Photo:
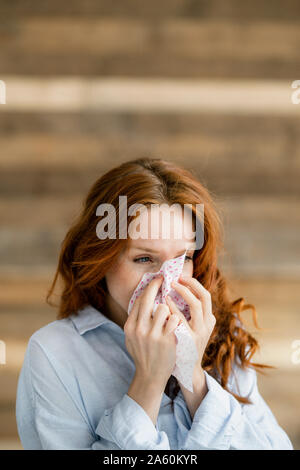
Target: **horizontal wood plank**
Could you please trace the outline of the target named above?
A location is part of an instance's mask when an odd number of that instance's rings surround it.
[[[15,414],[15,406],[14,401],[6,404],[0,405],[0,439],[14,438],[18,438],[17,426]]]
[[[1,159],[0,192],[4,197],[14,197],[59,194],[70,195],[83,194],[97,177],[124,161],[147,156],[164,158],[197,171],[198,175],[210,189],[222,195],[251,195],[299,196],[300,149],[299,120],[297,116],[247,115],[203,113],[199,114],[123,113],[110,113],[106,114],[95,112],[71,113],[18,113],[0,114]]]
[[[68,77],[44,78],[31,78],[24,76],[10,76],[2,75],[2,82],[6,84],[7,94],[5,106],[0,107],[3,113],[8,113],[24,111],[29,112],[74,112],[93,111],[121,113],[162,113],[217,114],[247,116],[259,115],[268,116],[299,116],[299,109],[296,105],[299,100],[299,90],[295,89],[295,81],[279,80],[210,80],[134,78],[118,78],[114,77],[93,79]]]
[[[238,21],[222,20],[168,19],[161,21],[148,21],[140,19],[100,18],[54,18],[35,17],[9,20],[1,24],[0,35],[3,44],[0,59],[1,74],[59,75],[63,74],[88,76],[88,75],[141,77],[146,76],[158,77],[223,78],[245,78],[284,79],[295,80],[299,76],[300,68],[297,45],[300,39],[300,31],[297,21]]]
[[[190,169],[194,168],[198,172],[199,178],[210,190],[222,196],[236,196],[240,195],[265,196],[299,197],[300,190],[299,185],[299,170],[292,172],[289,168],[262,170],[254,166],[247,173],[239,171],[239,163],[236,168],[227,167],[223,169],[219,167],[215,169],[203,164],[192,164],[191,156],[187,153],[182,153],[181,159],[176,159],[165,158],[183,164],[188,161],[190,165],[184,165]],[[22,197],[26,194],[33,197],[44,196],[51,194],[67,195],[79,193],[85,195],[95,180],[111,168],[107,162],[114,157],[110,154],[106,156],[106,164],[93,165],[81,170],[74,168],[43,168],[33,169],[23,165],[15,169],[6,169],[1,172],[0,179],[0,195],[11,198]],[[131,151],[131,157],[149,156],[149,152],[145,153]],[[163,155],[156,152],[150,156],[160,157]],[[272,161],[268,162],[271,168]],[[203,158],[202,162],[208,161]]]
[[[166,0],[162,2],[158,0],[153,0],[150,2],[142,2],[139,0],[123,0],[120,2],[112,2],[109,0],[91,0],[83,2],[82,0],[73,0],[70,2],[63,3],[57,0],[53,0],[50,2],[37,2],[34,0],[11,0],[8,2],[1,2],[0,7],[0,15],[6,17],[17,16],[26,17],[34,15],[53,16],[90,17],[88,16],[130,17],[158,19],[173,17],[200,18],[253,19],[262,18],[270,20],[275,19],[282,20],[293,19],[300,14],[299,2],[296,0],[285,0],[284,4],[279,0],[272,0],[272,2],[263,2],[256,0],[241,2],[237,0],[212,0],[208,1],[204,0]]]
[[[103,15],[111,17],[130,17],[158,19],[173,17],[244,19],[253,19],[262,18],[270,20],[273,19],[283,20],[288,19],[293,19],[300,14],[299,3],[297,0],[285,0],[284,5],[281,0],[272,0],[271,3],[258,0],[254,0],[242,2],[238,0],[210,0],[209,2],[204,0],[165,0],[163,3],[158,0],[153,0],[150,2],[142,2],[139,0],[123,0],[120,2],[112,2],[109,0],[91,0],[83,2],[82,0],[74,0],[70,2],[63,3],[56,0],[49,2],[37,2],[34,0],[11,0],[8,2],[1,2],[0,7],[0,15],[6,17],[17,16],[26,17],[34,15],[57,16],[86,17],[99,15]]]

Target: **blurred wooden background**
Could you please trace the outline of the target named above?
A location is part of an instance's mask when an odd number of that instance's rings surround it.
[[[7,350],[6,364],[0,364],[0,449],[21,449],[15,421],[15,398],[17,381],[29,337],[42,326],[55,320],[56,311],[45,305],[45,295],[53,277],[62,238],[80,207],[82,199],[95,179],[108,169],[126,160],[148,155],[172,160],[193,170],[216,196],[225,225],[225,254],[219,262],[232,282],[232,298],[242,297],[257,307],[259,324],[266,330],[258,332],[251,323],[250,311],[243,314],[248,327],[263,344],[255,359],[279,367],[265,376],[258,375],[260,391],[296,448],[300,450],[300,365],[292,362],[292,342],[300,337],[299,303],[300,257],[299,231],[300,227],[300,144],[299,123],[300,107],[291,103],[291,83],[300,78],[299,46],[300,42],[300,3],[294,0],[264,2],[229,0],[176,0],[161,2],[76,0],[71,3],[0,0],[0,79],[6,81],[6,105],[0,105],[0,142],[1,148],[0,199],[0,340],[5,341]]]

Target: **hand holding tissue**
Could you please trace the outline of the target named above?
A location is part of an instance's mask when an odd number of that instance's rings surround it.
[[[128,311],[129,316],[135,300],[152,280],[154,278],[163,275],[163,281],[154,302],[153,315],[159,303],[163,303],[167,304],[166,297],[168,294],[188,321],[190,318],[190,307],[182,297],[171,287],[171,283],[178,280],[181,274],[183,269],[186,252],[179,257],[165,261],[158,272],[154,273],[149,272],[144,274],[133,294],[129,302]],[[176,362],[172,374],[184,387],[193,393],[193,377],[194,367],[199,357],[197,348],[194,340],[184,323],[180,323],[174,331],[177,339],[176,350]]]

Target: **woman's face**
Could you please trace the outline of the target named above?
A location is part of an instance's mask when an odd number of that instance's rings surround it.
[[[128,238],[127,248],[120,255],[118,260],[107,272],[105,277],[110,299],[109,300],[110,309],[114,310],[114,314],[121,314],[127,312],[128,304],[133,293],[145,272],[157,272],[165,261],[180,256],[188,249],[183,267],[182,274],[193,276],[193,260],[194,248],[191,243],[195,239],[191,218],[182,216],[181,210],[177,210],[170,218],[168,238],[163,230],[162,219],[167,220],[163,210],[160,206],[160,212],[163,217],[155,217],[151,219],[149,210],[144,211],[134,223],[132,227],[137,227],[140,221],[139,230],[140,237],[136,239]],[[153,233],[158,234],[155,239],[150,237]],[[181,237],[174,236],[179,233]],[[151,212],[156,210],[151,207]]]

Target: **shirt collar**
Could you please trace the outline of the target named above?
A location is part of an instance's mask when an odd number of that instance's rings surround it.
[[[96,328],[107,323],[114,324],[112,325],[116,326],[121,329],[120,326],[108,318],[100,311],[95,308],[90,304],[78,310],[78,313],[71,314],[69,318],[70,318],[78,331],[81,335],[88,331]]]

